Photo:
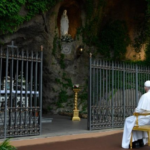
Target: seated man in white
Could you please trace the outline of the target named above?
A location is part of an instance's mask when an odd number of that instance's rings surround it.
[[[136,107],[135,112],[142,113],[146,112],[150,112],[150,81],[146,81],[144,85],[144,90],[145,88],[146,93],[142,95],[139,101],[137,108]],[[125,121],[123,134],[122,143],[122,148],[128,149],[129,147],[130,140],[131,136],[131,133],[136,121],[136,117],[134,116],[129,116],[131,117],[127,117]],[[133,131],[133,141],[132,141],[134,145],[133,146],[135,145],[135,148],[142,147],[144,142],[144,146],[147,142],[147,140],[148,136],[146,132],[138,131]],[[139,126],[141,125],[145,125],[150,124],[150,115],[146,116],[139,116],[138,119]]]

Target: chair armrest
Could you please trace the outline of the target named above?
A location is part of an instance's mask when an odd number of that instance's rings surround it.
[[[150,112],[139,113],[135,112],[132,114],[135,116],[143,116],[150,115]]]
[[[139,126],[138,123],[138,116],[145,116],[150,115],[150,113],[149,112],[145,113],[147,112],[141,113],[134,112],[133,115],[136,116],[136,121],[135,126]]]

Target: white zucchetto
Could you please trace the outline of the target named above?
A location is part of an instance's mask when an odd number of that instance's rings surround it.
[[[146,87],[150,87],[150,80],[149,80],[145,82],[144,85]]]

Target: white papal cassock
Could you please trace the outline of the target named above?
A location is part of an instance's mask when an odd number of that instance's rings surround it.
[[[127,117],[125,121],[123,134],[122,143],[122,147],[126,149],[130,147],[129,146],[131,136],[131,132],[134,126],[136,121],[136,117],[134,116],[129,116],[131,117]],[[150,112],[150,89],[148,92],[142,95],[139,101],[137,108],[136,107],[135,112],[139,112],[142,113],[146,112]],[[143,139],[144,144],[148,143],[147,142],[147,138],[148,138],[147,132],[137,131],[133,131],[133,142],[138,140],[139,139]],[[150,124],[150,115],[148,116],[139,116],[138,119],[139,126],[141,125],[145,125]]]

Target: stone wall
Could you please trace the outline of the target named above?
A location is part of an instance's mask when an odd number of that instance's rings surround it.
[[[77,57],[77,49],[81,44],[83,46],[82,37],[77,38],[77,28],[85,24],[85,17],[84,6],[85,0],[65,0],[60,2],[51,10],[41,15],[37,15],[29,21],[18,27],[18,29],[12,34],[7,34],[0,37],[0,41],[5,44],[9,43],[13,40],[15,41],[15,45],[17,45],[21,48],[27,48],[30,50],[39,50],[41,45],[45,46],[44,47],[43,74],[43,112],[48,112],[57,113],[61,111],[72,111],[73,107],[73,100],[74,94],[72,90],[72,84],[78,83],[81,87],[81,91],[79,94],[79,109],[82,111],[86,111],[87,95],[88,64],[89,56],[88,52],[88,48],[85,44],[83,54],[79,57]],[[134,28],[129,25],[134,25],[138,23],[136,21],[132,24],[132,21],[135,16],[132,12],[133,12],[134,3],[129,0],[126,3],[118,0],[109,1],[102,15],[102,28],[109,20],[114,19],[125,19],[129,28],[130,36],[136,35]],[[64,9],[68,9],[68,16],[70,23],[69,34],[74,38],[74,42],[70,43],[71,45],[71,54],[62,55],[61,48],[62,44],[59,39],[60,35],[60,17]],[[127,52],[127,58],[132,59],[133,55],[137,55],[133,49],[129,48]],[[139,11],[139,7],[137,7],[139,16],[143,16],[143,9],[145,9],[145,4]],[[27,14],[23,7],[20,13],[22,15]],[[123,9],[125,4],[129,10]],[[130,9],[129,6],[133,6]],[[130,2],[130,5],[127,4]],[[132,47],[132,45],[129,46]]]
[[[27,48],[30,50],[40,50],[40,46],[42,45],[44,46],[43,65],[43,111],[44,113],[48,112],[57,113],[60,111],[73,111],[73,100],[74,94],[72,88],[72,84],[79,83],[82,87],[81,89],[86,86],[87,87],[85,80],[87,80],[88,70],[88,57],[87,53],[82,52],[84,53],[77,59],[76,51],[79,46],[83,44],[80,36],[78,40],[74,38],[75,36],[77,28],[84,22],[84,12],[80,9],[80,5],[75,1],[72,1],[70,4],[67,0],[62,3],[58,3],[53,9],[41,15],[37,15],[30,21],[25,23],[18,28],[16,32],[10,35],[1,36],[1,41],[5,44],[9,44],[12,40],[21,48]],[[69,32],[75,40],[71,43],[71,49],[72,47],[71,53],[66,55],[62,55],[60,46],[59,35],[59,25],[60,13],[62,8],[69,9],[68,14],[69,13],[68,17],[70,18],[70,25]],[[80,11],[77,16],[75,18],[75,12]],[[80,104],[80,110],[82,110],[82,104]],[[21,13],[26,13],[23,9]],[[73,6],[77,6],[74,9]],[[55,50],[55,55],[54,53]]]

